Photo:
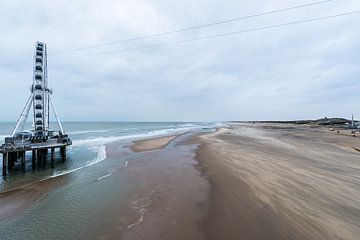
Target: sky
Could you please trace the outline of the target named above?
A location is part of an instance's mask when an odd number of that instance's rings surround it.
[[[210,0],[102,0],[66,0],[62,1],[30,0],[0,1],[0,108],[0,121],[16,121],[29,95],[33,74],[33,56],[35,41],[41,41],[47,43],[49,84],[53,91],[52,99],[62,121],[203,121],[315,119],[323,117],[360,117],[360,14],[346,16],[320,21],[176,44],[163,44],[189,39],[333,15],[360,10],[360,0],[334,0],[309,7],[187,31],[104,46],[79,50],[75,49],[191,27],[320,1],[316,0],[255,0],[251,1],[235,0],[218,1]],[[142,48],[141,47],[158,44],[162,46]],[[136,50],[123,49],[141,48]]]

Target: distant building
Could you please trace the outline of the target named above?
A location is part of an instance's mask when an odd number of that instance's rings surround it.
[[[352,117],[351,122],[346,124],[348,129],[360,129],[360,122],[359,122],[355,120],[354,119],[354,115],[352,115]]]

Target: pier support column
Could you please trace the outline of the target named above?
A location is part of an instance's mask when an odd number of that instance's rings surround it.
[[[32,169],[34,170],[36,166],[36,150],[32,150]]]
[[[17,152],[13,152],[12,155],[12,166],[16,165],[15,164],[16,161],[17,163]]]
[[[51,148],[51,167],[53,168],[54,167],[55,153],[55,149],[53,148]]]
[[[3,166],[2,175],[5,176],[7,175],[7,165],[8,157],[8,153],[4,153],[3,156]]]
[[[17,153],[15,152],[12,153],[12,158],[11,167],[14,167],[15,163],[17,160]]]
[[[42,161],[44,168],[46,166],[47,158],[47,149],[43,149],[42,152]]]
[[[16,156],[14,152],[10,152],[12,153],[8,153],[8,169],[9,171],[12,170],[13,166],[14,166],[15,158]]]
[[[37,154],[36,155],[37,162],[37,166],[42,166],[42,153],[40,149],[36,150]]]
[[[60,152],[62,161],[65,162],[66,158],[66,147],[60,147]]]
[[[25,173],[25,151],[21,152],[20,151],[21,164],[22,172]]]

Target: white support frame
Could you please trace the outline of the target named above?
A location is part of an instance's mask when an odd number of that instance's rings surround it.
[[[65,133],[63,129],[62,125],[60,121],[59,116],[56,111],[54,106],[52,102],[51,96],[49,94],[49,97],[50,103],[54,113],[58,126],[62,135],[66,134]]]
[[[32,92],[26,103],[20,116],[14,129],[11,134],[11,138],[12,136],[13,138],[20,127],[22,132],[24,129],[25,124],[30,110],[30,108],[33,102],[33,94]]]
[[[26,103],[18,120],[14,129],[11,134],[11,137],[15,137],[16,133],[24,130],[25,125],[30,111],[31,106],[33,106],[33,122],[32,131],[35,136],[38,131],[42,133],[41,136],[49,136],[50,126],[50,104],[52,108],[60,131],[60,134],[65,135],[62,125],[60,121],[59,116],[56,111],[51,99],[52,90],[48,88],[47,59],[47,47],[45,43],[40,42],[36,42],[35,46],[34,59],[33,83],[31,87],[31,93],[29,98]],[[41,112],[42,116],[41,115],[42,124],[36,122],[40,117],[36,118],[36,113],[40,113]],[[36,109],[36,104],[41,104],[42,107],[40,111]],[[38,99],[34,96],[41,94],[42,98]],[[41,63],[36,61],[37,57],[42,59]],[[37,50],[43,53],[43,56],[37,54]],[[37,130],[37,125],[42,126],[42,131],[41,129]],[[41,80],[35,76],[37,74],[41,75]],[[41,88],[35,88],[36,85],[41,85]],[[41,69],[37,69],[37,66],[41,66]],[[42,50],[37,48],[41,46]]]

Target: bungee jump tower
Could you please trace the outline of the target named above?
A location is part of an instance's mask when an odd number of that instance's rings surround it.
[[[58,115],[51,100],[52,90],[48,88],[47,67],[47,51],[46,44],[41,42],[36,42],[35,47],[33,74],[33,83],[30,89],[31,93],[19,118],[14,129],[9,137],[5,137],[5,143],[0,146],[0,152],[3,156],[2,175],[6,176],[18,161],[20,163],[22,171],[25,172],[26,154],[28,151],[32,153],[32,168],[35,169],[36,165],[44,167],[46,165],[50,148],[50,153],[51,167],[54,167],[55,155],[55,150],[59,148],[62,161],[66,161],[66,147],[73,143],[64,131]],[[59,130],[55,131],[50,130],[50,108],[53,110]],[[32,129],[24,131],[26,121],[31,110],[33,114],[33,120]]]

